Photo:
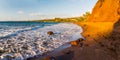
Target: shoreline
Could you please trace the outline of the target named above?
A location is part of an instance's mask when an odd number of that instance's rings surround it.
[[[62,49],[61,50],[64,48],[66,48],[66,45],[63,46],[65,47],[60,47],[60,49],[55,49],[57,48],[62,45],[73,40],[78,38],[82,38],[82,35],[81,37],[80,32],[82,32],[81,26],[80,28],[79,26],[72,23],[59,23],[61,24],[52,25],[54,26],[49,26],[42,28],[34,30],[27,30],[26,32],[26,30],[22,32],[20,32],[16,35],[9,38],[3,39],[0,40],[1,42],[0,41],[1,45],[0,44],[1,48],[0,50],[4,52],[1,52],[1,59],[7,59],[6,56],[8,56],[12,59],[15,59],[13,58],[17,59],[17,58],[21,59],[30,57],[44,53],[44,52],[54,50],[54,49],[58,50]],[[53,32],[53,35],[48,35],[48,32],[51,31]],[[71,27],[72,25],[72,29]]]
[[[28,60],[48,60],[52,59],[61,60],[115,60],[115,57],[110,57],[112,56],[108,54],[110,53],[109,51],[108,46],[105,45],[109,43],[109,41],[107,40],[111,39],[109,40],[114,40],[109,38],[111,38],[111,35],[116,28],[114,28],[115,26],[116,25],[112,22],[78,22],[74,24],[76,24],[82,26],[83,30],[84,30],[86,31],[83,31],[82,35],[84,36],[86,40],[82,43],[84,43],[82,47],[78,46],[71,46],[71,43],[68,43],[64,44],[60,47],[55,49],[55,50],[48,52],[42,54],[44,55],[39,55],[25,59]],[[65,46],[65,48],[61,48],[63,49],[60,48],[62,47]],[[119,37],[117,38],[113,38],[116,39],[120,38]],[[113,53],[115,52],[112,52],[110,49],[111,53]],[[95,33],[99,33],[99,35],[97,34]],[[87,28],[89,30],[86,30]],[[94,34],[91,34],[93,33],[94,31]],[[90,34],[90,36],[87,35]],[[104,42],[107,41],[106,43]],[[91,31],[92,33],[90,33]],[[114,35],[112,36],[114,37]],[[103,33],[100,33],[101,32]],[[116,34],[117,36],[117,33]]]
[[[83,31],[83,33],[82,33],[86,39],[84,42],[84,46],[82,47],[75,46],[71,46],[60,51],[55,53],[54,56],[48,56],[43,58],[47,58],[45,59],[41,59],[44,60],[48,60],[46,59],[50,60],[51,57],[53,57],[57,60],[112,60],[116,59],[107,53],[111,53],[107,51],[103,51],[106,49],[103,47],[104,45],[105,44],[101,45],[100,41],[101,43],[103,40],[103,43],[105,39],[109,39],[110,37],[108,36],[111,36],[112,31],[113,33],[114,25],[113,27],[114,23],[112,22],[89,22],[91,23],[87,22],[77,22],[79,23],[74,23],[79,25],[85,28],[82,29],[86,29],[87,28],[83,26],[89,26],[88,30],[89,29],[90,29],[92,28],[94,32],[96,31],[97,33],[100,32],[105,32],[99,35],[95,34],[90,34],[92,35],[96,35],[92,37],[93,36],[89,37],[86,33],[85,35],[86,31],[87,33],[91,31],[92,33],[92,30],[88,31],[90,30]],[[93,28],[98,29],[105,28],[102,30],[98,30],[100,31],[95,30]],[[33,58],[32,58],[31,60],[38,60]],[[99,24],[101,27],[98,27]],[[89,25],[92,24],[94,25]],[[39,60],[39,58],[37,59]],[[106,27],[107,26],[109,27]]]

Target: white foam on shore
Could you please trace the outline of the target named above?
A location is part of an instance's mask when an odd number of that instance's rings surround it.
[[[2,53],[0,57],[1,57],[0,59],[5,60],[8,58],[9,55],[10,59],[17,60],[23,60],[23,59],[31,57],[37,55],[44,53],[48,51],[51,51],[55,49],[56,48],[57,48],[66,43],[77,39],[79,38],[83,38],[81,34],[79,33],[82,33],[82,28],[79,26],[75,24],[71,23],[60,23],[55,25],[44,27],[45,28],[40,28],[36,30],[31,30],[19,33],[18,35],[5,39],[7,40],[1,39],[0,42],[0,50],[6,51]],[[50,36],[46,33],[49,31],[53,31],[55,33],[54,35],[50,35]]]

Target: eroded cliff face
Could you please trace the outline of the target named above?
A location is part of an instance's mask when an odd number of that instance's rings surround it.
[[[107,36],[111,34],[110,33],[113,31],[114,27],[113,29],[115,23],[120,19],[120,0],[98,0],[98,1],[93,9],[91,16],[87,19],[87,22],[78,22],[77,24],[81,26],[82,26],[83,30],[82,36],[83,35],[87,40],[88,41],[92,41],[93,43],[92,39],[93,40],[97,38],[98,39],[102,37],[103,37],[103,35]]]
[[[89,17],[87,21],[92,22],[116,22],[120,17],[120,0],[98,0],[98,1],[93,9],[91,17],[90,18]]]

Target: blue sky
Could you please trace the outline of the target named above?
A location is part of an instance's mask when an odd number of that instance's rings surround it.
[[[58,17],[72,17],[79,16],[86,12],[87,11],[91,11],[97,1],[98,0],[0,0],[0,18],[1,22],[3,20],[7,20],[5,21],[10,20],[31,20],[42,19],[46,19]]]

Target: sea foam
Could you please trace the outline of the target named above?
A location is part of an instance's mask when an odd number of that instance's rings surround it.
[[[1,50],[0,55],[1,53],[0,57],[1,57],[0,59],[3,60],[11,59],[14,60],[22,60],[27,58],[32,57],[36,55],[41,55],[46,52],[48,51],[52,51],[57,48],[68,42],[81,38],[83,38],[81,34],[82,32],[82,28],[79,26],[75,24],[71,23],[58,23],[60,24],[56,24],[51,26],[47,26],[42,28],[38,28],[34,30],[35,29],[30,28],[21,32],[17,33],[15,33],[17,34],[8,38],[4,38],[0,39],[0,52]],[[53,35],[48,35],[47,33],[48,31],[51,31],[55,34]],[[11,33],[18,31],[16,30],[14,31],[13,31],[7,34],[13,34]]]

